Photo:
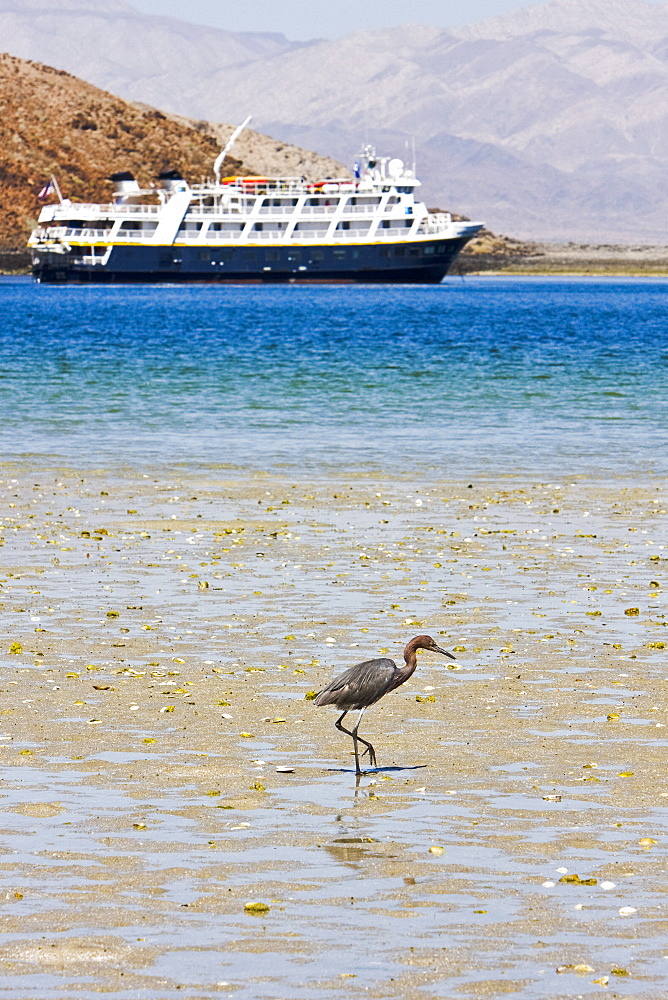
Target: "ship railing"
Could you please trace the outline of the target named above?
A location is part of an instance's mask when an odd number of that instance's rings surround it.
[[[207,216],[211,215],[222,216],[226,216],[233,213],[238,214],[241,210],[240,205],[230,205],[221,203],[214,205],[191,204],[188,210],[188,216]]]
[[[269,206],[267,207],[261,207],[258,214],[265,216],[266,215],[275,215],[279,216],[290,215],[297,211],[297,206]]]
[[[73,240],[77,241],[88,240],[95,241],[108,239],[110,232],[108,228],[102,229],[61,227],[52,227],[38,230],[37,235],[40,239],[47,241],[66,241]]]
[[[73,263],[87,265],[102,265],[104,262],[104,256],[92,254],[85,254],[77,256],[73,259]]]
[[[301,209],[301,213],[306,214],[332,214],[338,210],[338,203],[337,205],[306,205]]]
[[[315,239],[325,239],[328,234],[328,229],[319,229],[317,230],[294,230],[291,235],[293,240],[309,241]]]
[[[42,239],[47,240],[59,240],[65,238],[66,233],[70,233],[73,231],[63,226],[49,226],[37,230],[37,236]]]
[[[68,228],[64,233],[64,239],[68,240],[84,241],[82,240],[98,241],[107,240],[110,234],[110,229],[96,229],[90,228],[76,229]]]
[[[357,182],[347,179],[342,179],[338,178],[314,183],[307,183],[303,186],[309,194],[325,196],[340,193],[351,193],[357,191]]]
[[[115,214],[130,215],[135,215],[157,214],[161,212],[164,206],[155,204],[118,204],[116,203],[109,207],[110,212]]]
[[[381,239],[395,239],[399,237],[408,237],[410,231],[410,227],[390,227],[386,228],[377,229],[376,238]]]
[[[251,242],[258,241],[267,240],[282,241],[286,234],[286,230],[264,230],[260,231],[252,231],[248,234],[248,238]]]
[[[175,238],[176,243],[205,241],[204,242],[223,240],[238,240],[242,235],[242,231],[209,231],[209,232],[189,230],[178,232]]]
[[[372,216],[379,213],[380,206],[348,205],[343,209],[344,214],[351,213],[361,215],[367,215]],[[385,208],[385,212],[389,211],[389,206]]]
[[[367,229],[336,230],[333,235],[333,239],[337,240],[341,239],[346,240],[363,239],[367,237],[369,230]]]
[[[156,229],[147,230],[137,229],[135,230],[120,230],[114,237],[114,242],[144,242],[151,241],[155,234]]]
[[[253,178],[236,177],[227,182],[223,181],[219,184],[206,183],[192,186],[191,190],[195,198],[209,197],[232,192],[236,195],[266,193],[299,194],[307,193],[313,195],[330,193],[335,194],[339,192],[346,193],[355,192],[358,188],[358,182],[348,178],[335,178],[314,182],[308,182],[303,177],[281,178]],[[329,187],[329,191],[323,189]]]
[[[305,188],[305,184],[302,178],[259,178],[255,179],[239,177],[227,184],[223,182],[220,187],[215,189],[218,192],[233,192],[237,194],[256,194],[269,192],[286,193],[301,193]],[[204,188],[204,192],[212,190]],[[198,194],[200,189],[195,189]]]
[[[440,233],[446,230],[452,224],[452,216],[448,213],[439,213],[437,214],[430,214],[422,221],[420,228],[420,232],[433,233]]]
[[[228,205],[221,205],[214,208],[206,208],[203,210],[194,211],[190,209],[188,214],[196,216],[208,216],[212,215],[216,216],[216,221],[246,221],[253,209],[252,205],[248,206]]]
[[[241,238],[243,234],[243,230],[231,231],[219,231],[215,230],[206,232],[203,237],[206,242],[210,241],[221,240],[227,241],[232,240],[237,240]],[[197,234],[198,238],[201,234]]]
[[[340,211],[343,216],[350,215],[362,216],[372,218],[377,215],[384,216],[396,211],[397,205],[387,206],[381,210],[379,205],[371,206],[346,205],[341,208],[339,204],[331,205],[314,206],[306,205],[300,210],[300,214],[330,214]]]
[[[123,204],[113,203],[109,204],[81,203],[77,202],[65,207],[61,210],[71,217],[72,212],[87,212],[97,218],[104,217],[111,217],[119,215],[136,215],[157,214],[162,210],[163,206],[155,204]]]

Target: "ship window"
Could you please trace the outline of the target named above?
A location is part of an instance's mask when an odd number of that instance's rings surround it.
[[[394,255],[399,257],[400,256],[404,256],[405,254],[405,248],[403,247],[396,247],[394,250]]]
[[[126,220],[121,224],[120,231],[129,232],[147,231],[152,233],[157,227],[157,222],[144,222],[140,220]]]
[[[380,256],[386,258],[390,256],[390,249],[388,248],[381,248],[380,251]]]
[[[360,235],[364,235],[368,232],[369,226],[368,221],[358,220],[353,220],[351,221],[343,221],[337,224],[336,231],[353,231]]]
[[[324,254],[322,249],[313,249],[310,253],[310,262],[318,262],[324,260]]]
[[[240,233],[244,227],[244,223],[222,223],[218,222],[216,223],[212,223],[209,227],[209,232]]]
[[[199,251],[198,256],[199,260],[206,261],[210,260],[210,252],[207,250],[203,250]]]
[[[295,227],[295,233],[319,232],[329,225],[329,223],[326,219],[322,221],[300,222]]]
[[[431,255],[435,253],[435,249],[437,249],[432,245],[428,245],[423,248],[423,254],[426,255]]]
[[[335,259],[341,260],[346,258],[347,252],[345,248],[337,248],[333,250],[333,255]]]
[[[280,261],[280,254],[278,250],[272,249],[268,249],[265,253],[265,259],[267,263],[274,263]]]
[[[420,248],[418,247],[414,247],[416,248],[411,248],[409,252],[411,256],[419,256],[420,254]]]

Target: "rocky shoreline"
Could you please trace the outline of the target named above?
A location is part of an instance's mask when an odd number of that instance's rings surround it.
[[[484,230],[479,237],[468,245],[458,259],[454,270],[464,274],[549,275],[635,276],[660,277],[668,275],[668,246],[564,243],[520,241]]]

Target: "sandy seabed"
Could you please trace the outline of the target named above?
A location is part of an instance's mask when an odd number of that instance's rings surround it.
[[[2,761],[0,999],[89,998],[316,1000],[332,997],[555,1000],[600,996],[654,1000],[668,996],[668,777],[666,771],[666,498],[659,478],[594,480],[581,476],[546,483],[511,475],[468,481],[390,479],[376,473],[290,477],[231,469],[78,471],[28,461],[0,467],[2,659],[0,753]],[[361,731],[376,747],[379,765],[356,782],[350,740],[335,730],[333,709],[316,709],[308,697],[339,671],[368,656],[400,656],[405,641],[423,631],[458,654],[458,666],[425,652],[411,681],[367,712]]]

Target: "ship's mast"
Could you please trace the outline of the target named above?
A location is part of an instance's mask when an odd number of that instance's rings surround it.
[[[214,172],[216,184],[220,184],[220,175],[223,162],[228,153],[239,136],[251,121],[252,116],[249,115],[235,130],[226,144],[218,156],[214,164]]]

